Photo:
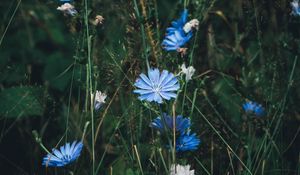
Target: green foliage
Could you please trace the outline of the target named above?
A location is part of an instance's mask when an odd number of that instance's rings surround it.
[[[25,86],[23,87],[14,87],[6,89],[1,91],[0,96],[0,115],[4,117],[17,119],[26,117],[35,116],[42,116],[44,111],[44,91],[42,87],[33,87]]]
[[[299,174],[299,125],[300,73],[298,56],[300,52],[300,17],[290,15],[290,2],[282,0],[271,1],[263,0],[244,1],[240,0],[224,1],[210,0],[134,0],[130,1],[122,0],[87,0],[88,4],[86,9],[84,0],[76,0],[72,2],[79,14],[73,17],[64,15],[55,9],[61,4],[59,0],[47,1],[24,0],[9,24],[17,1],[4,0],[0,4],[0,13],[3,17],[0,28],[0,36],[3,40],[0,46],[0,129],[0,150],[5,150],[0,155],[0,170],[4,164],[11,171],[5,174],[66,174],[70,170],[74,174],[92,174],[92,163],[98,166],[98,174],[131,175],[166,174],[164,163],[168,169],[172,163],[172,153],[163,145],[168,141],[149,126],[149,122],[160,114],[160,108],[171,115],[174,110],[178,114],[191,117],[193,133],[195,131],[201,140],[201,145],[197,151],[175,155],[177,163],[190,164],[197,174]],[[147,62],[161,70],[166,69],[175,74],[179,73],[181,64],[192,65],[196,70],[192,80],[186,83],[181,79],[181,87],[177,99],[160,106],[145,102],[140,102],[132,91],[134,82],[141,72],[147,72]],[[38,144],[34,144],[30,134],[34,128],[43,138],[44,145],[58,146],[72,139],[83,139],[85,147],[78,161],[66,169],[54,169],[40,166],[40,160],[44,154]],[[200,21],[199,30],[194,32],[193,38],[187,45],[187,54],[182,56],[176,52],[166,52],[160,47],[167,27],[177,18],[184,7],[189,10],[189,19],[196,18]],[[246,115],[241,105],[248,100],[256,101],[266,109],[266,115],[261,118]],[[97,113],[91,110],[90,94],[96,90],[108,93],[106,102]],[[96,15],[102,15],[104,19],[103,24],[97,26],[91,25]],[[16,145],[15,140],[24,146],[20,154],[10,146]],[[141,172],[134,145],[138,147],[139,159],[144,172]],[[97,130],[97,138],[91,138],[95,132],[91,126]],[[46,94],[52,99],[46,104]],[[88,15],[86,22],[85,11]]]

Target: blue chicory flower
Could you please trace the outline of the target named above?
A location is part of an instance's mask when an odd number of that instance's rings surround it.
[[[172,26],[167,28],[167,34],[171,34],[178,30],[182,30],[183,32],[183,28],[187,21],[188,11],[189,10],[185,9],[184,10],[181,15],[181,16],[177,21],[173,21],[171,24]]]
[[[173,117],[168,115],[165,112],[162,119],[161,116],[160,116],[153,120],[153,122],[149,125],[152,127],[159,130],[162,134],[165,130],[165,128],[172,130],[173,130]],[[175,130],[181,134],[183,134],[191,125],[191,123],[190,118],[185,118],[181,115],[177,115],[179,116],[176,116],[175,123],[176,126]]]
[[[294,0],[294,1],[290,3],[290,4],[292,8],[292,10],[291,14],[295,16],[300,16],[300,15],[299,1],[298,0]]]
[[[139,89],[134,90],[134,93],[136,93],[140,94],[139,99],[141,100],[145,100],[150,102],[154,101],[160,104],[164,101],[162,99],[169,100],[172,98],[176,98],[177,94],[173,91],[177,91],[180,87],[177,77],[175,77],[173,73],[169,73],[167,70],[163,70],[161,74],[157,68],[153,69],[149,69],[148,72],[148,78],[144,73],[140,74],[140,76],[136,81],[134,85]]]
[[[243,108],[246,113],[251,113],[255,114],[255,115],[260,117],[264,115],[265,114],[265,110],[262,106],[262,105],[255,102],[249,101],[247,103],[246,101],[243,105]]]
[[[189,130],[187,133],[184,133],[179,136],[176,141],[176,150],[177,152],[190,151],[196,150],[201,142],[199,138],[196,137],[196,133],[190,134]]]
[[[162,43],[162,47],[167,51],[177,51],[188,42],[191,38],[193,34],[190,31],[187,35],[183,30],[175,30],[175,31],[169,34],[168,33]]]
[[[172,26],[167,28],[166,36],[162,43],[162,47],[167,51],[172,51],[177,50],[175,51],[180,51],[180,48],[188,42],[191,38],[193,34],[190,30],[187,34],[183,29],[185,24],[187,23],[187,20],[188,12],[186,8],[182,13],[180,18],[176,21],[171,22]]]
[[[52,151],[53,152],[48,154],[43,158],[43,162],[42,165],[52,167],[61,167],[66,165],[76,160],[80,155],[83,145],[81,141],[77,142],[78,141],[74,141],[72,144],[68,143],[63,146],[60,147],[60,150],[54,148]]]

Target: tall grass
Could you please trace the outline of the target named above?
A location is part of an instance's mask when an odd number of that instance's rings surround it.
[[[1,64],[0,95],[1,134],[0,139],[0,166],[4,174],[104,174],[125,175],[140,174],[144,175],[159,174],[170,174],[171,164],[190,165],[196,174],[230,174],[237,175],[252,174],[300,174],[299,159],[299,59],[299,31],[300,17],[290,15],[291,8],[288,1],[261,1],[253,0],[247,1],[235,0],[229,3],[224,1],[184,0],[177,1],[137,0],[128,1],[86,0],[72,2],[79,12],[77,16],[64,16],[55,9],[61,3],[57,1],[42,2],[33,0],[28,2],[22,1],[4,1],[0,3],[1,12],[4,16],[0,29],[0,60]],[[177,98],[159,105],[138,100],[138,95],[133,93],[135,81],[140,74],[157,67],[161,70],[165,69],[177,75],[181,86],[177,93]],[[191,129],[202,141],[197,151],[176,152],[176,141],[178,137],[174,128],[170,135],[165,136],[149,126],[152,120],[166,112],[174,118],[179,114],[190,118],[192,123]],[[195,31],[193,38],[187,45],[187,53],[183,56],[175,51],[167,52],[160,46],[167,28],[180,14],[184,8],[189,10],[188,20],[195,18],[199,19],[199,30]],[[73,140],[82,140],[84,148],[78,160],[62,169],[41,166],[42,159],[50,150]],[[255,101],[262,104],[266,112],[263,117],[256,117],[245,113],[242,106],[245,101]],[[97,89],[108,94],[106,101],[99,111],[95,111],[92,95]],[[197,69],[193,79],[186,82],[179,67],[184,63]],[[95,26],[91,23],[97,14],[104,17],[103,24]],[[16,99],[23,99],[26,105],[33,103],[35,107],[19,104]],[[32,99],[37,99],[39,106]],[[24,94],[24,89],[30,93]]]

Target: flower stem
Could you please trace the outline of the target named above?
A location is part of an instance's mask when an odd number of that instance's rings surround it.
[[[159,153],[159,154],[161,158],[164,168],[166,172],[167,175],[168,173],[168,169],[165,162],[163,157],[161,148],[158,149]]]
[[[89,88],[88,94],[86,94],[86,96],[90,96],[90,93],[91,95],[93,91],[91,90],[93,89],[92,82],[92,74],[91,70],[92,66],[91,57],[91,37],[89,33],[88,14],[88,7],[87,0],[84,1],[85,7],[85,14],[84,18],[86,30],[87,50],[88,64],[87,68],[88,79],[87,84],[87,88]],[[94,117],[93,110],[94,108],[92,104],[92,100],[90,97],[91,101],[90,105],[91,121],[91,126],[92,144],[92,174],[94,175],[95,171],[95,156],[94,137]]]
[[[134,148],[137,158],[141,172],[142,175],[143,175],[143,171],[140,159],[136,145],[134,145]]]
[[[34,137],[36,142],[41,146],[41,148],[49,154],[51,154],[49,150],[44,146],[41,139],[38,134],[36,130],[33,130],[32,133]]]

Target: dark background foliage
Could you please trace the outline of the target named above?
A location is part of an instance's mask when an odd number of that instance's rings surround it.
[[[159,136],[149,127],[149,123],[156,115],[148,104],[141,104],[132,92],[132,85],[139,73],[146,71],[146,57],[152,66],[179,73],[179,66],[184,62],[195,67],[196,71],[193,80],[188,83],[186,93],[180,93],[177,102],[176,112],[192,118],[192,129],[200,136],[202,143],[197,151],[177,155],[180,163],[190,164],[197,174],[206,174],[205,168],[211,174],[248,174],[233,152],[243,161],[253,174],[299,174],[299,133],[300,129],[299,102],[300,97],[299,78],[299,58],[300,17],[291,15],[290,1],[281,0],[243,0],[221,1],[189,0],[189,19],[196,18],[200,21],[199,29],[188,46],[188,54],[182,57],[176,52],[168,53],[162,50],[160,44],[164,36],[165,29],[178,17],[183,8],[183,2],[169,0],[165,1],[149,0],[142,1],[108,0],[95,0],[89,1],[89,19],[93,21],[94,15],[101,14],[105,19],[103,24],[97,27],[90,25],[89,31],[92,36],[92,77],[94,81],[94,88],[108,93],[108,101],[101,112],[95,114],[96,119],[95,128],[100,125],[95,146],[99,174],[117,174],[124,175],[139,174],[139,168],[132,148],[135,144],[139,148],[144,174],[164,174],[162,163],[155,147],[159,145]],[[55,169],[42,167],[41,162],[45,153],[35,141],[32,131],[36,130],[47,148],[52,149],[62,139],[61,145],[65,140],[81,139],[86,122],[90,120],[86,91],[87,87],[86,80],[87,50],[86,27],[83,20],[84,10],[84,2],[75,0],[74,4],[79,13],[77,17],[68,17],[56,10],[60,1],[41,1],[37,0],[19,1],[1,0],[0,5],[1,22],[0,31],[0,117],[0,164],[1,174],[67,174],[70,169],[76,174],[91,174],[91,153],[90,130],[86,133],[84,150],[77,163],[64,169]],[[260,119],[244,115],[241,105],[248,100],[257,101],[266,109],[266,115]],[[171,112],[171,104],[163,106],[165,110]],[[163,155],[167,157],[168,151],[163,150]]]

